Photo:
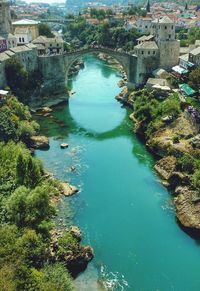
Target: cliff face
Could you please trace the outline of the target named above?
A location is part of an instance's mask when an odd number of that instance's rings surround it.
[[[181,225],[189,229],[200,231],[200,197],[199,192],[194,182],[194,171],[199,169],[199,165],[198,163],[200,155],[200,135],[198,132],[198,128],[192,123],[187,114],[183,111],[175,118],[171,119],[167,117],[163,118],[160,126],[154,130],[152,134],[148,137],[146,132],[148,123],[144,120],[139,121],[135,118],[133,109],[133,113],[130,115],[130,119],[134,122],[134,132],[145,141],[147,146],[159,159],[155,165],[155,169],[160,176],[163,184],[165,186],[171,191],[176,211],[176,216]],[[125,89],[118,99],[125,104],[127,104],[134,109],[134,102],[138,93],[136,92],[129,94]],[[186,156],[191,158],[189,162],[188,159],[185,168],[181,165],[181,158]],[[191,170],[186,169],[187,165],[191,166]],[[193,164],[187,164],[193,161]]]

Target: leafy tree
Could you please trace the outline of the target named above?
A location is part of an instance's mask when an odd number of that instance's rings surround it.
[[[16,94],[18,97],[24,90],[25,92],[27,88],[28,78],[28,74],[27,72],[20,61],[14,58],[10,58],[10,59],[6,61],[5,70],[7,83],[15,95]]]
[[[47,24],[43,23],[40,23],[38,26],[39,31],[39,35],[45,36],[49,38],[50,38],[54,37],[53,33],[52,33],[50,28]]]
[[[200,86],[200,67],[198,67],[192,71],[189,75],[189,84],[194,88],[198,90],[199,90]]]
[[[75,290],[72,280],[66,269],[61,263],[56,263],[58,264],[50,265],[46,265],[44,269],[42,270],[43,274],[42,283],[41,281],[42,289],[42,290],[47,291],[71,291]]]
[[[26,169],[26,163],[27,165],[26,159],[22,153],[20,153],[17,159],[16,170],[16,176],[17,182],[19,185],[23,185],[25,183]]]

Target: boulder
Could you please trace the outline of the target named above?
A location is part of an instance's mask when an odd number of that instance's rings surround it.
[[[68,183],[63,183],[65,182],[61,183],[61,193],[65,196],[71,196],[79,192],[79,189],[77,187],[73,186]]]
[[[176,157],[172,156],[168,156],[159,160],[154,167],[155,169],[161,177],[163,179],[168,180],[169,178],[175,170],[177,161]]]
[[[63,149],[70,147],[68,146],[70,145],[66,143],[62,143],[61,145],[60,143],[60,148]]]
[[[80,229],[76,226],[70,226],[69,231],[76,240],[80,242],[81,240],[81,233]]]
[[[42,112],[45,113],[49,113],[53,111],[50,107],[49,107],[46,106],[42,108]]]
[[[49,149],[50,145],[49,147],[49,139],[45,136],[32,136],[30,139],[30,146],[34,148],[35,149]]]
[[[189,228],[196,229],[200,230],[200,206],[198,192],[186,186],[183,187],[178,187],[175,192],[178,196],[174,199],[176,210],[176,215],[180,223],[184,226]]]

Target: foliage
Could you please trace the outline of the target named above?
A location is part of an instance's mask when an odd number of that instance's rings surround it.
[[[73,252],[73,253],[77,253],[79,249],[79,245],[76,239],[68,232],[66,232],[59,238],[58,243],[59,247],[57,253],[57,254],[61,260],[66,253],[66,249]]]
[[[200,67],[197,67],[197,68],[191,71],[189,75],[189,85],[194,88],[194,89],[199,90],[200,86]]]
[[[177,34],[177,38],[181,41],[180,42],[181,47],[185,47],[191,45],[189,44],[194,44],[197,39],[200,39],[200,28],[198,27],[193,27],[188,30],[189,31],[182,30]]]
[[[18,101],[15,97],[11,96],[10,96],[6,99],[5,103],[1,104],[0,111],[0,139],[4,141],[7,141],[11,139],[17,141],[21,140],[26,143],[28,143],[30,139],[31,136],[36,134],[36,133],[39,129],[39,125],[34,121],[32,121],[30,113],[27,106],[24,105]]]
[[[127,51],[131,51],[136,43],[136,40],[141,34],[134,28],[128,31],[124,27],[124,23],[119,21],[112,22],[95,25],[88,25],[85,19],[81,16],[76,16],[75,22],[70,24],[65,34],[65,40],[71,45],[71,50],[84,46],[93,45],[93,44],[98,45],[104,46],[116,49],[121,48]],[[92,13],[95,12],[96,14],[96,9],[91,11]],[[102,10],[97,10],[98,12]]]
[[[26,102],[29,100],[29,95],[31,95],[32,94],[34,90],[38,89],[41,85],[43,81],[43,77],[39,69],[32,72],[27,72],[25,68],[21,62],[17,59],[13,58],[11,58],[6,61],[5,68],[6,77],[7,83],[10,88],[15,96],[17,96],[21,101]]]
[[[50,265],[46,265],[42,271],[43,272],[43,276],[41,281],[42,289],[42,290],[47,291],[70,291],[75,290],[71,279],[69,275],[66,271],[66,268],[60,263],[56,263],[58,264]]]
[[[171,95],[167,98],[163,100],[159,100],[159,102],[154,96],[154,95],[146,90],[141,90],[139,94],[135,94],[134,107],[134,114],[136,118],[138,121],[142,121],[144,130],[146,133],[148,138],[149,136],[165,124],[163,123],[162,119],[163,117],[170,116],[172,119],[178,116],[178,115],[181,111],[180,102],[178,97],[176,93]]]
[[[49,38],[50,38],[54,37],[53,33],[52,33],[50,28],[47,24],[43,23],[40,23],[38,26],[39,31],[39,35],[45,36]]]
[[[183,156],[178,159],[178,161],[177,165],[178,169],[185,172],[189,174],[193,174],[198,167],[200,166],[198,160],[195,159],[195,158],[188,154],[184,154]]]

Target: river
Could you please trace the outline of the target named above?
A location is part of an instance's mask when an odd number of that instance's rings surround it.
[[[93,56],[86,56],[85,61],[85,67],[73,78],[69,84],[76,93],[69,99],[69,105],[65,104],[56,108],[51,117],[40,118],[41,131],[50,137],[50,149],[46,151],[37,151],[36,155],[43,160],[47,169],[52,172],[59,178],[78,186],[81,190],[79,194],[70,198],[65,198],[59,205],[59,222],[62,218],[66,224],[71,223],[78,225],[81,229],[83,234],[83,242],[92,246],[95,252],[95,258],[90,264],[87,270],[76,279],[77,290],[90,291],[102,290],[101,285],[106,286],[108,290],[167,291],[171,290],[182,291],[193,291],[200,290],[200,244],[182,231],[176,221],[170,194],[160,183],[158,178],[153,169],[154,159],[133,133],[132,124],[128,117],[130,112],[124,108],[114,98],[120,91],[116,83],[121,79],[118,72]],[[65,142],[69,144],[69,148],[64,150],[60,149],[60,142]]]

